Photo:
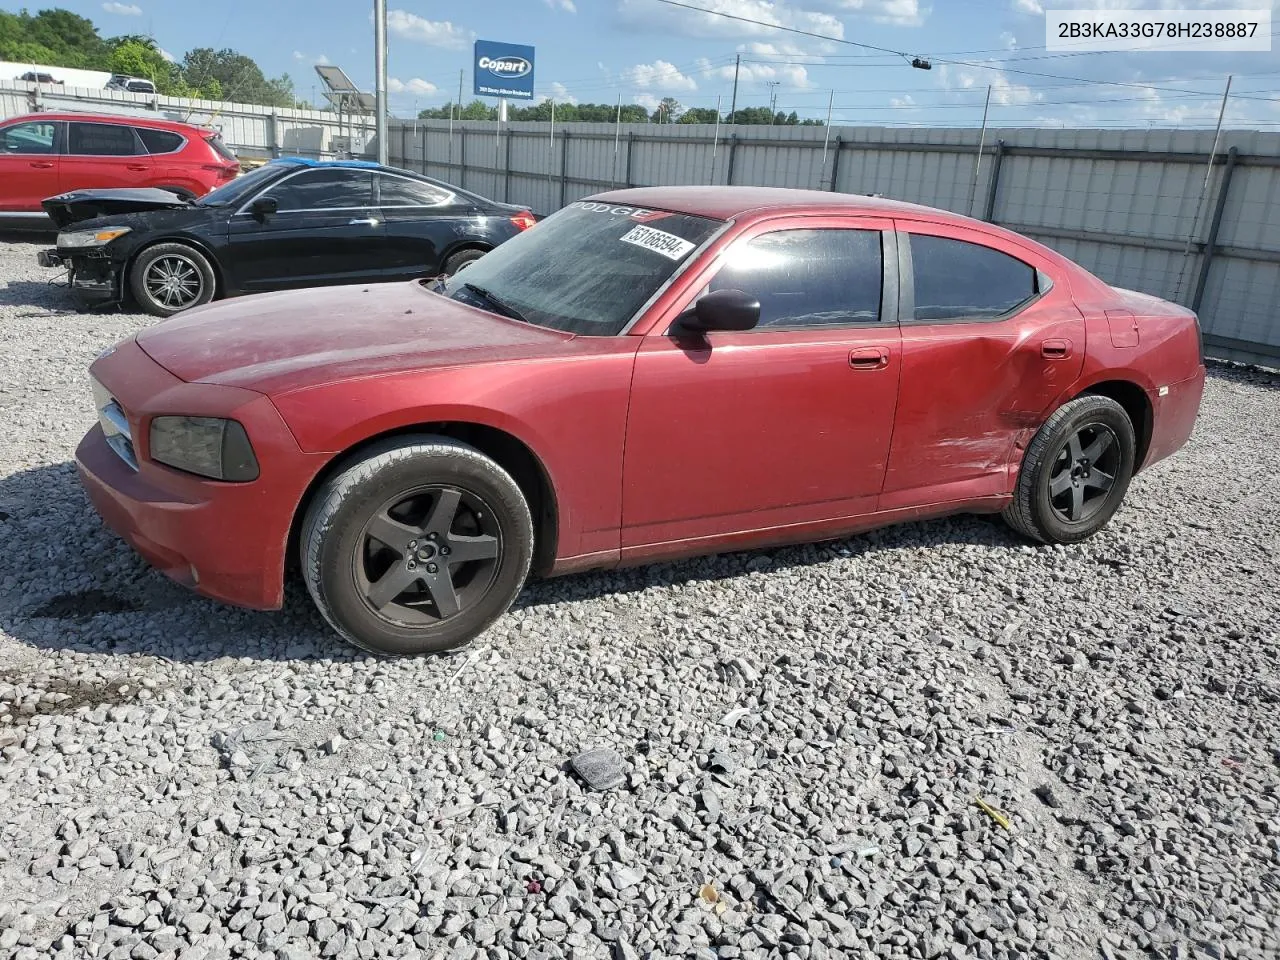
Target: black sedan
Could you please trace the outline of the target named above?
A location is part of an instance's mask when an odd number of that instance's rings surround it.
[[[264,291],[337,284],[404,280],[452,273],[536,222],[527,208],[495,202],[415,173],[363,161],[316,161],[289,159],[273,161],[194,201],[160,189],[81,190],[48,199],[41,204],[60,229],[56,249],[39,253],[42,266],[68,268],[72,290],[85,305],[116,305],[131,296],[142,310],[166,317],[214,299]]]

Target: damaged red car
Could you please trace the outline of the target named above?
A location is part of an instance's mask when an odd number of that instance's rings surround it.
[[[336,632],[368,651],[402,655],[446,650],[474,639],[508,608],[528,578],[727,550],[838,538],[877,526],[962,512],[998,513],[1030,540],[1070,544],[1096,534],[1120,507],[1132,476],[1184,445],[1197,417],[1205,376],[1198,319],[1184,307],[1110,286],[1056,252],[1007,230],[935,209],[860,196],[746,187],[671,187],[617,191],[577,201],[448,279],[268,294],[199,308],[151,327],[99,358],[91,368],[99,420],[76,452],[83,483],[104,520],[162,572],[208,597],[260,610],[280,607],[286,573],[296,561],[312,597]]]

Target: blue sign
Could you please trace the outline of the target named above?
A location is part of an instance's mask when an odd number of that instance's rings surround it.
[[[530,100],[534,98],[534,50],[532,46],[477,40],[474,46],[473,74],[474,78],[474,95],[480,96]]]

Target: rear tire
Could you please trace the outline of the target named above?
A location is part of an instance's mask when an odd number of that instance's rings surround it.
[[[1105,396],[1085,395],[1062,405],[1041,427],[1026,450],[1011,504],[1003,511],[1003,519],[1016,531],[1033,540],[1057,544],[1077,543],[1094,535],[1111,519],[1123,500],[1134,470],[1136,449],[1135,430],[1124,409],[1117,402]]]
[[[308,590],[323,616],[349,643],[375,654],[399,657],[442,652],[471,642],[505,612],[523,587],[533,555],[534,532],[530,512],[520,488],[502,467],[472,447],[442,436],[398,437],[376,446],[332,477],[316,493],[304,519],[300,542],[301,564]]]
[[[215,274],[209,260],[197,249],[182,243],[162,243],[145,249],[135,259],[129,270],[128,280],[130,289],[139,307],[146,312],[159,317],[168,317],[211,301],[217,288]]]
[[[483,257],[487,251],[474,249],[467,249],[454,254],[445,260],[444,270],[445,276],[452,276],[465,266]]]

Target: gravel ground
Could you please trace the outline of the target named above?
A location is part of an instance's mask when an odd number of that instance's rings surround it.
[[[150,322],[134,315],[77,316],[34,264],[35,245],[0,245],[0,606],[0,954],[18,957],[618,957],[1280,957],[1280,679],[1277,472],[1280,382],[1255,373],[1215,370],[1192,445],[1134,482],[1127,504],[1104,534],[1076,548],[1029,548],[992,520],[969,518],[904,526],[830,545],[724,557],[537,584],[473,649],[453,657],[388,663],[356,654],[328,633],[296,584],[279,615],[223,609],[167,583],[100,527],[67,461],[93,416],[84,369],[99,349]],[[618,750],[627,780],[612,790],[588,791],[567,762],[592,746]]]

